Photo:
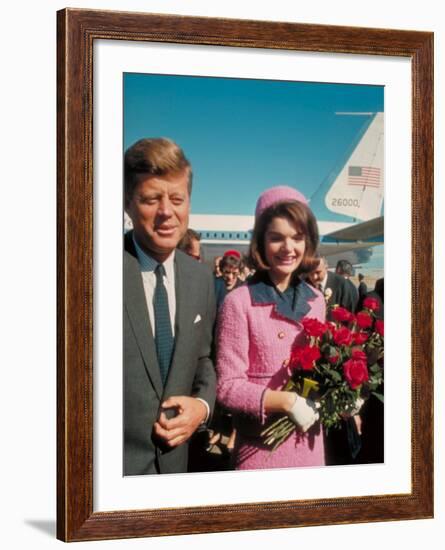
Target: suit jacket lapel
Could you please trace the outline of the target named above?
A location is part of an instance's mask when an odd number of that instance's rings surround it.
[[[138,260],[132,253],[134,250],[129,242],[128,233],[126,236],[126,247],[128,254],[124,254],[124,282],[125,294],[124,298],[125,304],[130,320],[145,366],[148,375],[159,398],[162,399],[163,387],[157,357],[155,344],[147,310],[145,295]]]

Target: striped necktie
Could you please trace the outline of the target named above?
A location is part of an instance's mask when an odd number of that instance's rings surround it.
[[[165,274],[165,269],[162,264],[158,264],[155,270],[156,280],[156,286],[154,294],[153,301],[155,324],[155,339],[157,355],[163,384],[165,384],[170,366],[174,345],[168,302],[168,298],[166,289],[164,285],[163,278]]]

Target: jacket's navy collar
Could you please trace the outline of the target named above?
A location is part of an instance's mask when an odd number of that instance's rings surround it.
[[[278,290],[270,280],[267,274],[259,274],[249,281],[248,286],[253,305],[257,305],[261,304],[266,305],[274,305],[274,311],[281,316],[292,321],[300,321],[310,310],[309,302],[315,298],[316,294],[309,284],[296,277],[287,291],[283,293]]]

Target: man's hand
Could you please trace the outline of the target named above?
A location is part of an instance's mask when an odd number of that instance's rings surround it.
[[[205,419],[207,415],[206,405],[199,400],[192,397],[182,396],[172,396],[162,403],[162,408],[167,409],[174,408],[177,412],[177,416],[169,420],[163,411],[158,420],[154,425],[154,433],[170,447],[175,447],[187,441]]]
[[[357,429],[357,433],[360,435],[362,435],[362,419],[360,415],[358,414],[354,415],[353,418]]]

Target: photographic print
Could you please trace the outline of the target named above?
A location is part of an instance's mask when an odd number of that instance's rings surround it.
[[[126,73],[123,77],[125,173],[124,349],[124,474],[133,475],[381,463],[384,459],[383,386],[384,248],[384,86]],[[277,212],[273,218],[289,221],[292,232],[302,233],[300,250],[294,251],[280,229],[273,235],[277,264],[262,250],[257,259],[251,247],[255,226],[262,227],[255,203],[266,198],[267,208],[296,201],[315,216],[315,237],[305,212]],[[170,346],[166,365],[157,347],[158,309],[156,262],[166,265],[165,282],[176,317],[167,310]],[[214,271],[210,283],[216,299],[216,323],[206,310],[209,290],[191,261],[180,267],[184,254]],[[205,421],[188,429],[180,423],[190,399],[201,396]],[[287,410],[294,399],[311,417],[309,426]],[[210,323],[207,333],[187,330],[178,323],[191,323],[200,316],[199,324]],[[181,316],[181,308],[195,309],[194,319]],[[177,175],[185,171],[187,181],[182,187]],[[259,240],[269,238],[267,226]]]
[[[57,537],[65,541],[106,539],[423,518],[433,515],[432,368],[432,34],[421,32],[67,9],[58,12],[58,490]],[[383,279],[388,289],[383,308]]]

